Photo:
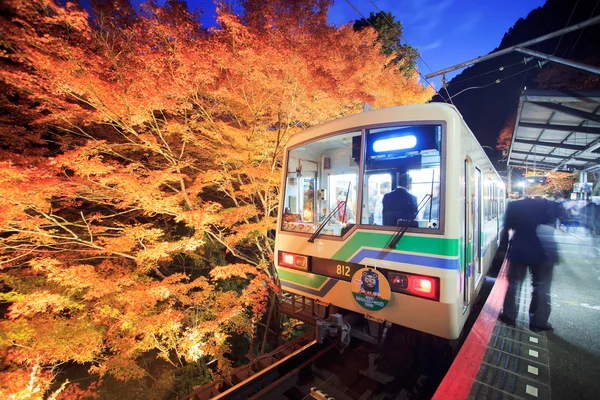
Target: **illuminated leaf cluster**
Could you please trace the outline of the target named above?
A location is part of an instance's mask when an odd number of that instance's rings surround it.
[[[34,398],[49,389],[58,365],[67,362],[87,365],[90,373],[125,380],[152,378],[154,390],[163,390],[175,380],[172,371],[194,363],[203,366],[214,360],[218,372],[226,375],[232,366],[227,356],[233,333],[249,337],[266,312],[269,300],[277,291],[273,278],[273,244],[266,232],[275,227],[283,149],[290,135],[310,125],[361,111],[365,101],[376,107],[425,102],[431,98],[433,89],[420,86],[416,73],[408,77],[390,68],[372,30],[353,31],[351,26],[332,27],[325,22],[330,1],[243,1],[241,17],[225,6],[218,8],[218,28],[204,29],[182,1],[168,0],[162,7],[150,1],[138,13],[126,0],[92,1],[91,15],[70,2],[62,6],[50,0],[32,1],[6,0],[1,7],[0,94],[0,297],[6,307],[0,323],[0,352],[2,356],[0,395],[30,393]],[[171,369],[154,377],[144,360],[151,353]],[[84,388],[62,386],[56,396],[83,396]],[[96,383],[84,393],[93,394]]]

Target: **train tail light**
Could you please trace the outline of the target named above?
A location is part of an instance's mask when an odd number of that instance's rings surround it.
[[[308,257],[306,256],[296,254],[287,252],[279,251],[279,258],[278,256],[280,266],[290,268],[303,270],[308,272]]]
[[[390,283],[390,287],[393,292],[401,293],[428,299],[439,301],[439,278],[421,275],[414,275],[402,272],[394,272],[388,272],[388,278]]]
[[[409,292],[415,295],[420,297],[424,297],[432,299],[436,299],[438,291],[437,284],[437,280],[433,278],[424,276],[411,276],[410,279]]]

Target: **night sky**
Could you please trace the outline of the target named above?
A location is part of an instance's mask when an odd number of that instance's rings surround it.
[[[394,16],[404,24],[403,36],[410,45],[419,49],[422,58],[419,62],[419,71],[424,75],[487,54],[500,44],[502,37],[519,18],[525,18],[530,11],[545,4],[545,0],[405,0],[351,0],[352,5],[368,18],[369,12],[377,12],[377,8],[383,11],[391,11]],[[337,0],[330,12],[329,18],[332,23],[339,24],[357,18],[358,14],[345,0]],[[436,89],[440,88],[440,78],[433,78]],[[446,75],[449,80],[460,71]]]
[[[345,0],[336,0],[329,13],[329,22],[338,25],[351,22],[364,16],[368,17],[370,12],[391,11],[394,16],[403,23],[403,35],[410,45],[419,49],[422,58],[418,62],[420,72],[424,75],[487,54],[499,45],[503,36],[519,18],[525,18],[530,11],[545,4],[545,0],[366,0],[349,0],[358,12]],[[202,21],[205,26],[214,25],[215,6],[211,0],[189,0],[188,5],[193,10],[200,6],[203,11]],[[439,77],[431,80],[437,90],[441,86]],[[448,80],[457,75],[458,71],[447,75]]]

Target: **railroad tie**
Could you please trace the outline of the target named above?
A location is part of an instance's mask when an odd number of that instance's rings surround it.
[[[327,394],[321,390],[315,387],[312,387],[310,391],[310,396],[317,400],[335,400],[335,398],[334,397]]]

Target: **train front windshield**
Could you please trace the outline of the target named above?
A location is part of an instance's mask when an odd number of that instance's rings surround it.
[[[345,133],[320,139],[294,147],[288,152],[287,171],[284,194],[282,229],[290,232],[313,233],[322,222],[330,218],[320,234],[332,236],[342,236],[356,224],[386,227],[408,225],[413,229],[440,230],[441,192],[441,125],[402,125]],[[362,133],[365,138],[363,147]]]

